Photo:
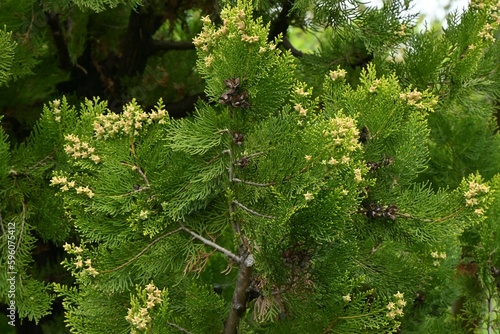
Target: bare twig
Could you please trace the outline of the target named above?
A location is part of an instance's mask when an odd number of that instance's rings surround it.
[[[145,182],[148,187],[150,187],[150,183],[144,172],[143,172],[141,168],[138,164],[139,160],[136,154],[135,150],[135,146],[133,141],[131,138],[130,149],[130,150],[135,159],[136,163],[137,164],[131,167],[136,170],[141,176]]]
[[[135,193],[138,193],[143,191],[148,190],[151,188],[149,187],[140,187],[139,189],[135,189],[132,191],[128,192],[124,194],[116,195],[112,195],[108,197],[112,198],[120,198],[125,197],[131,195]]]
[[[149,189],[150,186],[150,183],[148,179],[145,174],[139,166],[135,165],[128,164],[123,162],[120,163],[123,165],[128,166],[137,171],[141,176]],[[131,149],[131,151],[136,159],[137,159],[136,154],[135,156],[135,151]]]
[[[137,166],[137,170],[138,172],[144,180],[148,187],[150,187],[150,185],[149,181],[146,176],[145,174],[139,166]]]
[[[231,183],[234,177],[234,170],[233,165],[234,163],[233,158],[233,154],[231,150],[232,149],[228,149],[221,152],[224,154],[228,153],[227,154],[229,155],[230,161],[228,168],[228,178]]]
[[[241,208],[257,216],[270,219],[276,219],[276,217],[268,215],[261,214],[247,207],[240,203],[236,200],[232,200],[234,201],[232,202]]]
[[[268,187],[274,185],[274,183],[257,183],[255,182],[242,180],[237,178],[233,178],[232,181],[234,182],[241,183],[254,186],[261,187]]]
[[[55,154],[55,150],[53,151],[48,155],[29,168],[30,170],[35,168],[39,166],[40,165],[41,165],[47,160],[52,159],[54,154]]]
[[[181,227],[180,230],[182,230],[193,236],[195,238],[199,240],[206,245],[211,247],[222,253],[234,261],[238,263],[242,262],[241,261],[241,258],[235,254],[221,246],[217,244],[190,230],[183,225],[181,223]]]
[[[120,269],[128,265],[136,260],[141,256],[155,244],[159,241],[163,239],[180,231],[182,229],[180,228],[179,228],[175,230],[167,233],[159,237],[146,246],[145,248],[132,258],[126,262],[119,266],[112,269],[101,271],[101,273],[107,273],[115,271]]]
[[[188,334],[191,334],[191,332],[190,332],[186,329],[174,323],[168,322],[167,324],[172,327],[175,328],[181,332]]]

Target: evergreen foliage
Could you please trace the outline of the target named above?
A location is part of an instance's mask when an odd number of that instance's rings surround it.
[[[10,74],[10,69],[11,69],[14,56],[14,52],[15,44],[11,40],[11,33],[7,33],[5,30],[0,30],[0,47],[2,51],[2,55],[0,59],[0,84],[3,84],[8,81]]]
[[[0,128],[0,265],[0,300],[8,306],[15,302],[16,316],[37,322],[52,312],[53,303],[62,300],[65,325],[71,333],[494,333],[500,332],[498,312],[500,284],[500,141],[495,117],[500,89],[499,45],[494,36],[500,24],[498,3],[473,1],[463,15],[450,14],[446,30],[413,32],[413,16],[405,14],[403,2],[389,2],[381,9],[359,6],[357,1],[297,1],[291,2],[267,1],[224,1],[218,15],[200,16],[202,10],[185,14],[186,26],[172,19],[152,30],[151,34],[192,38],[196,50],[187,55],[183,70],[196,65],[196,74],[186,80],[186,88],[204,84],[205,99],[199,99],[191,116],[173,118],[161,98],[147,109],[139,102],[152,101],[161,90],[154,86],[149,96],[129,100],[118,113],[112,103],[98,97],[73,103],[75,96],[54,98],[45,105],[30,135],[19,143]],[[75,24],[74,35],[65,30],[68,67],[78,63],[90,43],[83,37],[109,18],[118,22],[127,16],[143,15],[155,5],[132,1],[47,1],[37,8],[53,24],[59,11]],[[6,28],[0,31],[0,83],[15,91],[54,50],[38,47],[44,40],[18,44]],[[286,15],[298,27],[326,28],[323,48],[314,54],[303,54],[295,49],[279,23]],[[53,85],[66,75],[58,71],[47,83],[34,83],[36,98],[11,97],[25,102],[48,97]],[[127,71],[122,80],[109,82],[131,87],[163,73],[148,73],[141,77]],[[46,263],[37,261],[36,253],[44,244],[65,250]],[[176,61],[172,55],[150,59],[155,66]],[[20,1],[18,8],[27,12],[30,1]],[[118,29],[101,35],[124,37]],[[108,48],[119,50],[117,41]]]

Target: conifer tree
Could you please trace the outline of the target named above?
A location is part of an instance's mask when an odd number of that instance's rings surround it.
[[[135,98],[124,105],[120,113],[113,112],[109,103],[97,97],[73,105],[65,96],[48,101],[30,137],[19,145],[10,145],[6,132],[0,130],[0,222],[2,229],[0,289],[2,303],[15,306],[16,317],[38,320],[50,313],[54,299],[62,299],[66,326],[74,333],[449,333],[499,333],[500,241],[500,145],[495,116],[500,80],[498,68],[499,46],[494,37],[500,23],[498,3],[473,1],[463,15],[451,14],[443,34],[430,30],[414,33],[412,17],[403,15],[405,4],[390,1],[381,9],[348,6],[350,2],[328,1],[263,2],[227,1],[216,18],[201,17],[202,30],[193,40],[197,55],[196,70],[204,82],[206,99],[198,101],[192,117],[172,118],[162,99],[148,111]],[[299,26],[332,26],[332,34],[323,34],[323,48],[315,54],[303,53],[293,46],[282,28],[287,16]],[[46,279],[45,269],[33,260],[38,239],[58,245],[66,254],[58,259],[73,279]],[[17,46],[9,32],[0,30],[0,83],[15,81]],[[119,2],[73,2],[99,12]],[[312,14],[314,22],[303,19]]]

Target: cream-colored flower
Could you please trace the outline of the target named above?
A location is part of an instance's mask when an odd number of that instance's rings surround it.
[[[210,24],[211,22],[211,20],[209,16],[208,15],[203,17],[202,16],[201,21],[205,24]]]
[[[475,208],[474,213],[478,216],[482,216],[484,214],[484,210],[480,208],[476,209]]]
[[[404,299],[399,299],[399,301],[398,299],[396,303],[397,305],[397,306],[402,308],[402,307],[406,306],[406,301],[402,300]]]
[[[94,277],[100,273],[95,269],[96,268],[90,267],[86,269],[87,272]]]
[[[344,164],[348,164],[350,160],[350,157],[348,156],[344,156],[341,158],[341,162]]]
[[[90,157],[90,158],[93,162],[97,164],[98,163],[101,161],[100,157],[97,155],[92,154]]]
[[[397,299],[402,299],[404,298],[404,294],[398,291],[395,295],[394,293],[394,297]]]
[[[361,169],[358,168],[354,170],[355,177],[354,178],[356,183],[360,183],[362,180],[362,178]]]
[[[330,71],[330,75],[331,79],[335,81],[336,80],[339,78],[343,78],[345,77],[347,73],[346,70],[342,69],[341,69],[334,71]]]
[[[295,91],[296,94],[300,96],[305,96],[309,95],[309,92],[304,91],[304,90],[301,86],[299,89],[298,87]]]
[[[331,157],[329,161],[328,160],[328,164],[333,165],[339,164],[338,163],[338,161],[332,157]]]
[[[155,285],[151,283],[149,283],[145,288],[145,289],[148,293],[152,293],[155,289]]]

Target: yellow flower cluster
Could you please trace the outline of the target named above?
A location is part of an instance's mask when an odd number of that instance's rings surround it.
[[[157,110],[153,111],[149,114],[144,112],[136,103],[135,99],[134,99],[124,107],[124,112],[120,114],[110,113],[103,115],[99,115],[94,123],[94,130],[96,138],[100,140],[105,139],[112,138],[119,134],[134,135],[138,135],[140,130],[144,124],[150,124],[157,120],[159,124],[165,124],[168,116],[168,112],[161,108],[157,108]]]
[[[61,100],[57,99],[53,101],[52,100],[52,104],[54,116],[55,121],[59,123],[61,122],[61,110],[59,109],[60,105],[60,101]]]
[[[408,104],[413,105],[417,103],[422,97],[422,93],[418,91],[415,89],[414,91],[406,93],[400,93],[400,97],[403,101],[404,100],[408,101]]]
[[[438,266],[440,265],[440,261],[438,260],[442,260],[446,259],[447,256],[445,252],[438,253],[437,251],[433,251],[435,252],[431,252],[431,254],[430,254],[433,259],[437,259],[433,262],[433,265],[437,267]]]
[[[308,88],[306,83],[298,81],[293,88],[292,93],[292,102],[294,105],[294,110],[302,117],[306,117],[308,113],[309,109],[313,109],[315,105],[316,101],[310,98],[312,95],[312,88]],[[302,126],[302,120],[299,120],[298,124]]]
[[[276,49],[276,44],[272,43],[271,43],[266,47],[260,47],[259,49],[259,53],[264,53],[269,50],[272,51]]]
[[[356,183],[360,183],[363,180],[362,175],[361,169],[357,168],[355,169],[354,170],[354,178]]]
[[[424,93],[420,92],[415,89],[414,90],[406,93],[400,93],[399,96],[401,100],[405,101],[410,105],[414,105],[416,108],[421,109],[427,109],[432,110],[433,106],[435,106],[438,102],[436,98],[429,99],[429,95],[425,92]],[[423,99],[426,98],[428,99]]]
[[[92,198],[94,195],[93,191],[87,186],[85,187],[81,187],[81,186],[77,188],[76,189],[77,194],[85,194],[90,198]]]
[[[75,189],[77,194],[85,194],[90,198],[94,197],[94,194],[92,190],[87,186],[84,187],[80,186],[81,187],[76,187],[75,181],[69,181],[67,177],[63,175],[54,175],[51,180],[50,183],[51,186],[60,186],[60,191],[65,192],[71,189]]]
[[[403,293],[402,293],[398,291],[395,295],[394,293],[394,298],[395,298],[393,302],[389,302],[386,307],[389,311],[386,315],[387,317],[391,319],[395,319],[397,317],[401,317],[404,315],[403,311],[403,307],[406,306],[406,301],[402,298],[404,297]]]
[[[345,78],[346,74],[347,74],[346,70],[342,69],[337,69],[339,70],[331,71],[330,70],[330,74],[329,72],[330,78],[334,81],[335,81],[340,78]]]
[[[83,258],[81,254],[85,251],[84,250],[81,246],[75,246],[72,242],[72,244],[65,243],[63,246],[64,250],[69,254],[71,254],[76,255],[74,264],[77,269],[83,268],[82,273],[88,275],[90,275],[94,277],[98,275],[99,273],[96,269],[92,267],[92,263],[91,259],[90,259],[83,260]]]
[[[496,29],[500,24],[500,18],[499,14],[500,8],[500,1],[494,4],[494,1],[482,0],[470,0],[470,7],[481,11],[485,10],[488,15],[488,21],[478,35],[485,41],[490,42],[495,42],[494,34]]]
[[[230,38],[238,38],[242,41],[251,44],[257,44],[260,40],[260,36],[251,23],[247,19],[245,11],[241,9],[231,8],[226,8],[221,12],[221,16],[223,23],[217,30],[208,16],[202,17],[203,27],[201,33],[193,39],[193,43],[198,49],[202,50],[205,54],[209,54],[212,47],[216,45],[221,37],[226,35]],[[263,53],[269,50],[274,50],[276,47],[275,43],[268,46],[260,46],[259,53]],[[205,58],[205,65],[209,68],[214,60],[214,58],[209,56]]]
[[[406,35],[406,30],[407,28],[405,24],[401,24],[400,29],[399,31],[395,32],[395,34],[400,36],[403,37]]]
[[[128,309],[127,315],[125,318],[134,328],[131,333],[137,333],[136,330],[142,331],[147,329],[152,320],[152,318],[149,313],[149,310],[152,309],[163,301],[161,297],[162,291],[157,288],[152,282],[145,287],[144,291],[148,299],[144,301],[146,305],[140,305],[146,307],[133,307]]]
[[[61,185],[60,190],[63,192],[70,190],[70,188],[74,188],[75,186],[75,181],[68,181],[67,177],[65,176],[57,176],[57,175],[52,177],[50,184],[52,186]]]
[[[348,117],[344,117],[340,117],[334,118],[329,121],[329,126],[328,130],[324,130],[323,133],[324,136],[332,136],[334,145],[338,147],[343,147],[349,151],[354,151],[360,148],[360,144],[358,140],[359,134],[359,130],[356,128],[354,119]],[[348,161],[348,157],[344,157],[342,162],[347,163]]]
[[[379,79],[375,79],[372,86],[369,87],[369,91],[370,93],[374,93],[377,89],[380,83],[380,80]]]
[[[466,191],[464,195],[466,200],[466,206],[470,207],[479,205],[479,196],[488,193],[490,189],[489,186],[472,181],[469,181],[468,186],[469,184],[468,191]],[[484,214],[484,210],[482,208],[478,208],[474,211],[478,216],[482,216]]]
[[[299,103],[298,103],[294,105],[294,110],[298,112],[300,116],[306,116],[308,110],[305,108]]]
[[[471,0],[470,3],[470,7],[476,9],[482,10],[484,9],[488,9],[492,11],[496,10],[500,10],[500,1],[498,1],[495,5],[493,0]]]
[[[494,32],[494,28],[491,24],[487,23],[481,32],[479,32],[479,37],[484,38],[482,39],[488,40],[492,42],[496,41],[493,35],[492,32]],[[495,13],[497,18],[498,20],[498,14]]]
[[[82,159],[90,159],[96,164],[100,162],[100,157],[94,153],[96,148],[90,146],[90,144],[81,140],[78,136],[71,134],[65,135],[65,140],[70,143],[63,148],[67,154],[71,156],[76,160],[81,158]]]

